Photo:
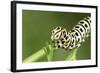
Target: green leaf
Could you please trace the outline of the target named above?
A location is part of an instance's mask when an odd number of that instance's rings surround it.
[[[37,61],[39,59],[44,56],[46,56],[46,57],[48,61],[52,61],[53,60],[54,50],[56,50],[56,48],[55,48],[51,45],[47,43],[45,44],[47,45],[40,50],[35,53],[34,53],[23,61],[24,63],[28,63]],[[79,49],[76,48],[70,51],[69,52],[65,58],[65,60],[76,60],[77,58],[76,59],[77,51]],[[58,50],[59,50],[59,49],[58,48]]]
[[[66,60],[76,60],[78,58],[76,57],[77,55],[78,48],[76,48],[74,49],[70,52],[66,58]]]

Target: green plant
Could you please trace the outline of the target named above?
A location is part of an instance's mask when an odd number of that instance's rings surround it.
[[[53,44],[49,44],[47,42],[45,47],[44,47],[40,50],[35,53],[34,53],[23,61],[25,63],[35,62],[36,61],[43,56],[47,56],[46,57],[48,61],[48,62],[53,60],[53,54],[55,50],[59,50],[60,49],[55,49],[57,48],[53,47]],[[77,50],[79,49],[76,48],[72,50],[68,53],[68,56],[66,56],[65,60],[76,60]]]

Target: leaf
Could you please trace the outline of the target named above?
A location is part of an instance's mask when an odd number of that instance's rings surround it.
[[[53,46],[47,43],[46,43],[46,46],[42,48],[43,48],[35,53],[34,53],[32,55],[25,59],[25,60],[23,61],[24,63],[30,63],[30,62],[34,62],[36,61],[42,57],[46,55],[48,61],[52,61],[53,60],[54,50],[57,50],[57,49],[52,46]],[[76,60],[77,51],[78,49],[76,48],[70,51],[66,57],[65,57],[65,60]],[[58,50],[59,50],[59,49]]]
[[[78,58],[76,57],[77,55],[78,48],[76,48],[74,49],[70,52],[66,58],[66,60],[76,60]]]

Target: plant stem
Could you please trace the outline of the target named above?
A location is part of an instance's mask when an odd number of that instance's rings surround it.
[[[49,53],[48,51],[47,57],[48,61],[52,61],[53,57],[54,47],[53,49],[51,45],[48,45]]]
[[[29,63],[37,61],[37,60],[46,55],[48,61],[52,61],[53,57],[54,50],[55,50],[57,49],[51,46],[52,45],[47,44],[47,46],[42,48],[42,49],[35,53],[34,53],[23,61],[25,63]],[[74,49],[70,52],[66,58],[66,60],[76,60],[76,56],[77,52],[78,49],[76,48]]]
[[[41,57],[42,57],[46,55],[49,62],[50,61],[51,61],[53,57],[53,52],[55,48],[54,48],[50,45],[47,46],[49,47],[45,47],[40,50],[37,52],[33,54],[27,58],[22,62],[27,63],[38,61],[37,60]]]
[[[40,50],[34,54],[30,56],[23,61],[25,63],[29,63],[35,61],[39,60],[38,59],[46,54],[44,50],[44,48]]]

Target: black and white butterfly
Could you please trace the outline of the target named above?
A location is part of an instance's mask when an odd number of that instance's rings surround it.
[[[57,48],[72,49],[78,47],[80,47],[81,43],[85,41],[85,37],[88,37],[90,34],[91,26],[90,28],[91,21],[90,17],[85,17],[87,18],[84,18],[77,23],[75,27],[73,27],[70,31],[66,32],[68,31],[64,28],[59,26],[52,30],[51,40],[54,42],[56,48]]]

